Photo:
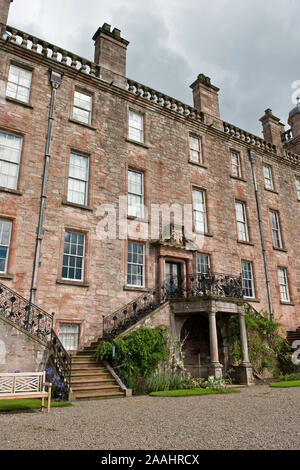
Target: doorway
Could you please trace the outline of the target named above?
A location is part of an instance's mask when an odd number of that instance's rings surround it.
[[[169,298],[181,297],[182,295],[182,284],[181,267],[181,263],[167,262],[165,264],[165,278],[166,292]]]

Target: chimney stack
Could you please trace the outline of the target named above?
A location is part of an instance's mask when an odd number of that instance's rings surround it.
[[[1,37],[5,32],[7,21],[10,5],[10,3],[14,0],[0,0],[0,27]]]
[[[193,96],[194,106],[198,111],[203,112],[206,116],[206,121],[208,125],[212,123],[216,125],[216,127],[220,127],[220,120],[219,101],[218,94],[219,88],[211,84],[211,79],[203,74],[199,74],[196,80],[190,87],[193,91]]]
[[[102,79],[111,82],[120,87],[126,88],[126,55],[129,42],[121,37],[121,31],[115,27],[111,32],[111,26],[105,22],[102,27],[99,28],[93,37],[95,44],[95,56],[94,60],[100,67],[100,74]]]
[[[275,145],[278,149],[282,147],[282,140],[281,135],[284,130],[284,124],[281,123],[279,118],[275,117],[272,113],[272,109],[266,109],[264,116],[259,120],[262,124],[263,128],[263,135],[265,140]]]

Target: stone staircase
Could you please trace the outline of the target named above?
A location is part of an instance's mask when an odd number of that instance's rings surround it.
[[[79,352],[72,357],[71,381],[72,399],[79,400],[114,398],[121,398],[127,395],[126,394],[117,381],[103,362],[95,362],[94,355],[97,347],[97,343],[95,343]]]

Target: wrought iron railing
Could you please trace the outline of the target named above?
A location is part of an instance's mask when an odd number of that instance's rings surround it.
[[[53,326],[53,316],[32,303],[0,282],[0,315],[11,321],[31,334],[48,343],[51,339],[51,330]]]
[[[102,335],[104,339],[112,340],[149,314],[168,301],[176,299],[200,296],[209,296],[224,297],[238,299],[243,299],[243,294],[242,277],[235,275],[210,273],[208,274],[196,274],[187,276],[187,279],[179,283],[177,279],[169,279],[167,283],[155,289],[152,289],[138,297],[123,307],[103,318],[103,333]]]
[[[62,394],[65,399],[68,400],[70,391],[71,377],[72,362],[72,358],[67,352],[56,334],[52,328],[51,334],[50,359],[54,366],[56,370],[58,375],[61,377],[63,384],[61,391]]]

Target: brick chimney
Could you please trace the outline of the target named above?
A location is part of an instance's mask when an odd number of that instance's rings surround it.
[[[194,107],[198,110],[203,112],[206,116],[206,121],[208,124],[212,123],[216,124],[220,120],[219,101],[218,94],[219,88],[211,84],[211,79],[203,74],[199,74],[195,82],[189,87],[193,89],[193,95]]]
[[[0,0],[0,23],[1,37],[5,32],[5,27],[7,23],[8,13],[9,13],[10,3],[14,0]]]
[[[264,116],[259,120],[262,124],[263,130],[263,135],[265,140],[275,145],[279,148],[282,147],[282,142],[281,135],[284,130],[284,124],[281,123],[279,118],[275,117],[272,113],[272,109],[266,109]]]
[[[298,100],[297,105],[290,111],[288,121],[289,126],[290,124],[292,135],[292,139],[288,144],[287,148],[293,152],[299,154],[300,154],[300,98],[298,98]]]
[[[95,55],[94,62],[100,65],[100,70],[101,78],[107,81],[112,82],[119,87],[126,88],[126,53],[129,42],[121,37],[121,31],[115,27],[111,32],[111,26],[105,22],[102,27],[99,28],[93,37],[95,44]]]

